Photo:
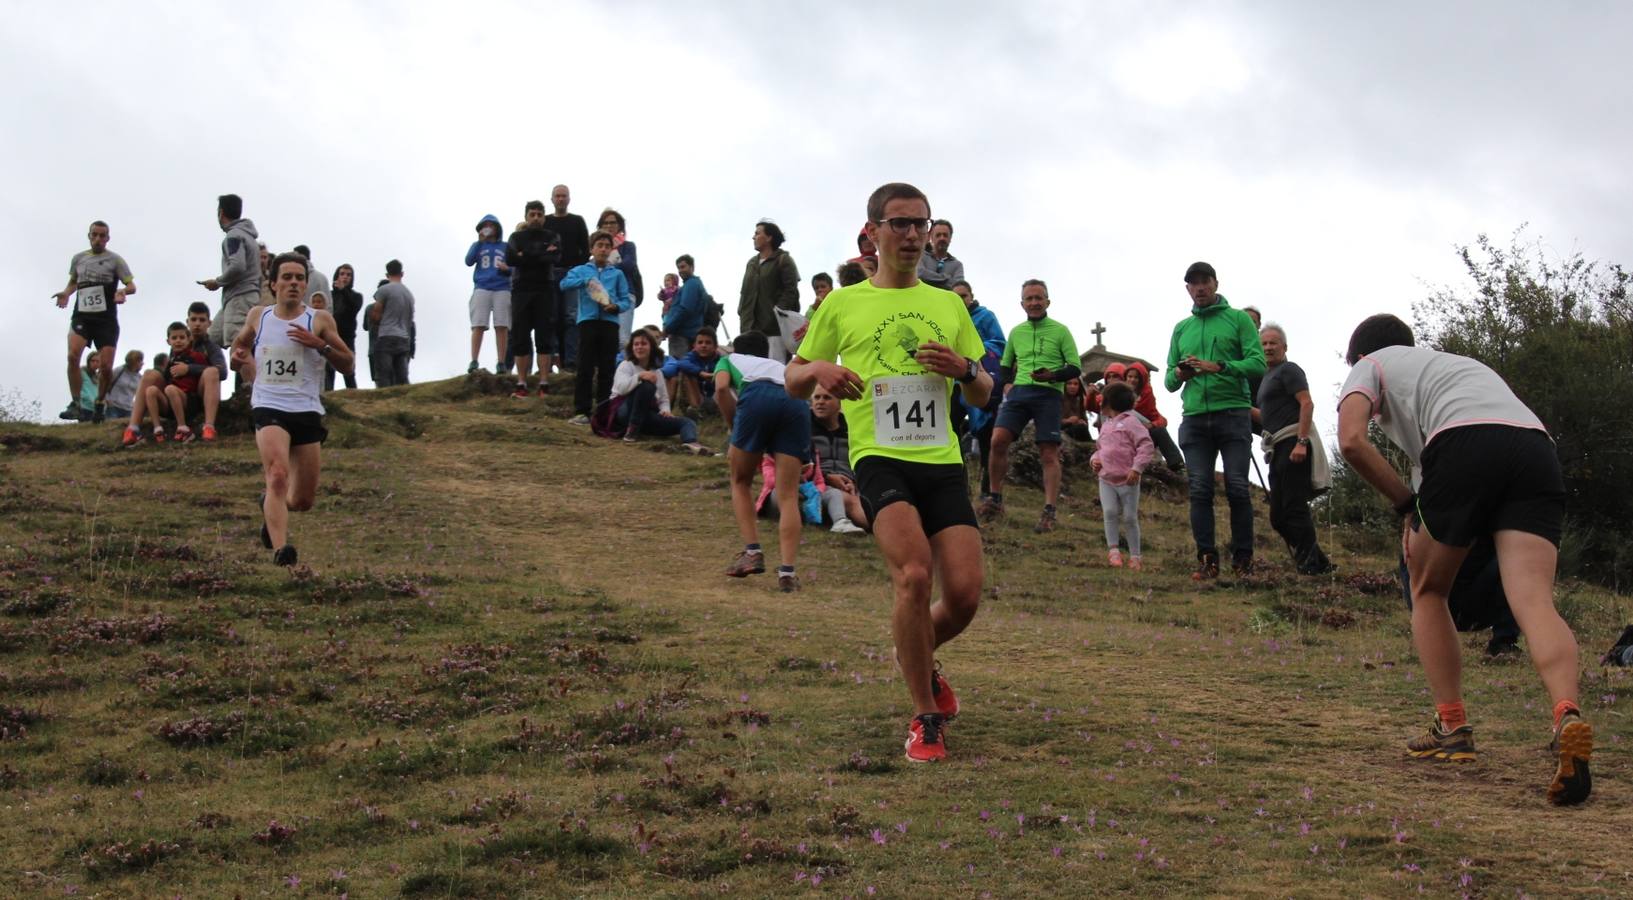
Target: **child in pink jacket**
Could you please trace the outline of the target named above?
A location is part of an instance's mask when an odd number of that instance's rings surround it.
[[[1100,429],[1098,448],[1091,458],[1091,466],[1098,475],[1109,564],[1113,567],[1122,567],[1123,559],[1118,546],[1119,524],[1129,546],[1129,568],[1137,570],[1142,567],[1138,514],[1141,474],[1155,458],[1155,448],[1147,427],[1133,411],[1136,396],[1126,383],[1112,382],[1102,392],[1102,411],[1108,417]]]

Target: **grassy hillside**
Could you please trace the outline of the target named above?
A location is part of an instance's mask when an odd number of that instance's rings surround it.
[[[1483,756],[1458,769],[1406,761],[1402,743],[1427,725],[1428,702],[1387,558],[1350,553],[1341,534],[1323,535],[1341,571],[1330,579],[1295,578],[1259,507],[1263,574],[1196,589],[1181,493],[1159,488],[1145,498],[1148,572],[1107,570],[1089,480],[1064,501],[1060,532],[1032,535],[1038,492],[1011,490],[1008,520],[987,532],[988,592],[976,624],[941,657],[963,703],[944,766],[912,767],[900,757],[909,706],[890,657],[888,577],[869,540],[806,530],[800,594],[781,595],[767,576],[734,582],[719,575],[735,550],[723,461],[607,441],[563,423],[564,400],[513,402],[463,380],[336,396],[318,506],[292,523],[303,567],[279,570],[257,543],[259,467],[251,439],[115,451],[116,428],[0,426],[0,882],[6,896],[593,896],[809,893],[838,896],[1061,896],[1103,894],[1550,896],[1631,892],[1624,671],[1590,665],[1629,617],[1627,600],[1573,584],[1557,593],[1584,646],[1584,704],[1600,735],[1594,799],[1578,810],[1548,808],[1547,700],[1527,662],[1483,663],[1483,638],[1468,638],[1467,697]]]

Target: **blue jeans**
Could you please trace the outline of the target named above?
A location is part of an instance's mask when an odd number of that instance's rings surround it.
[[[643,381],[627,396],[615,415],[615,424],[637,434],[661,437],[679,436],[682,443],[694,443],[697,439],[697,423],[689,418],[662,415],[656,402],[656,388],[653,384]]]
[[[1248,471],[1250,463],[1252,432],[1250,412],[1246,407],[1184,417],[1179,430],[1179,443],[1184,455],[1189,484],[1190,522],[1199,557],[1208,553],[1217,554],[1213,505],[1216,461],[1223,456],[1225,487],[1230,513],[1232,559],[1251,557],[1253,550],[1253,514],[1249,491]]]

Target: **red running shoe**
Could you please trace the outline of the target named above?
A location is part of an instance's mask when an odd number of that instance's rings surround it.
[[[904,746],[907,759],[916,762],[932,762],[946,758],[947,753],[944,742],[945,719],[941,714],[920,714],[913,719],[909,727],[909,736]]]
[[[204,442],[208,443],[212,443],[216,441],[218,436],[215,426],[211,424],[205,424],[202,428],[201,437]]]

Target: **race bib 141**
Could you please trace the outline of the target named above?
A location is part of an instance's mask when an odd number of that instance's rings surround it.
[[[875,442],[883,447],[943,446],[948,440],[947,404],[948,394],[945,378],[939,375],[919,375],[875,378],[871,386]]]

